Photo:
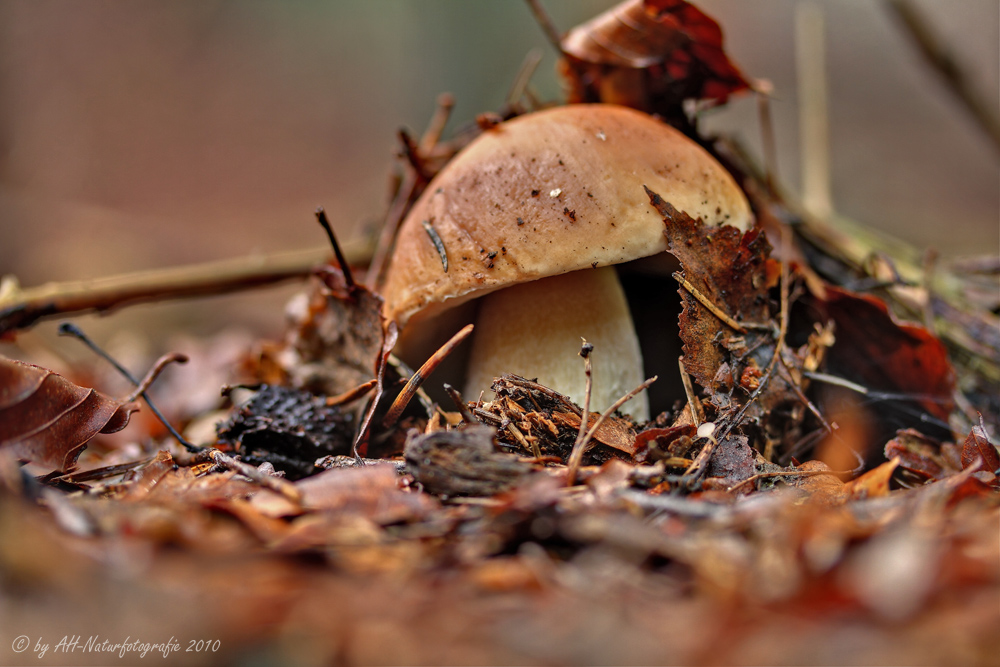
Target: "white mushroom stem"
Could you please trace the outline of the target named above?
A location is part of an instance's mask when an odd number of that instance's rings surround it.
[[[590,406],[591,411],[600,413],[644,380],[642,356],[624,293],[613,266],[578,271],[512,286],[487,295],[480,300],[464,396],[473,400],[489,388],[494,378],[508,372],[530,378],[538,378],[538,382],[568,396],[578,404],[583,405],[586,381],[582,360],[578,357],[582,337],[592,344],[593,384]],[[649,418],[648,396],[643,391],[624,405],[622,411],[641,421]]]

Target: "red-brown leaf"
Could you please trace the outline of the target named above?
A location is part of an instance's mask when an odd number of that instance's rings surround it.
[[[910,395],[927,413],[946,421],[954,406],[953,398],[955,375],[943,343],[924,327],[914,324],[897,322],[882,301],[873,296],[854,293],[834,286],[827,286],[825,300],[821,305],[827,316],[836,323],[836,342],[830,351],[828,359],[837,372],[873,391],[889,392]]]
[[[571,88],[571,102],[590,102],[597,101],[621,103],[668,116],[686,99],[706,100],[716,104],[724,103],[730,94],[748,88],[749,84],[737,67],[731,62],[722,47],[723,35],[718,23],[691,4],[682,0],[628,0],[570,31],[562,41],[562,48],[569,62],[563,69]]]
[[[1000,458],[995,447],[990,443],[983,424],[973,426],[964,442],[961,455],[961,462],[964,470],[980,462],[978,469],[993,472],[1000,468]]]
[[[656,194],[649,192],[651,203],[664,218],[666,238],[669,252],[679,260],[689,283],[724,313],[737,321],[764,323],[771,319],[766,296],[768,281],[766,266],[770,245],[759,229],[752,229],[744,234],[734,227],[708,227],[675,208]],[[746,355],[745,362],[749,363],[757,357],[758,367],[765,367],[775,347],[769,332],[753,331],[741,335],[725,324],[694,297],[689,290],[682,288],[683,305],[680,320],[680,334],[683,344],[685,369],[702,387],[711,388],[715,382],[717,374],[730,357],[727,347],[741,346],[755,351],[753,355]],[[727,379],[742,377],[742,367],[728,374]]]
[[[19,459],[33,462],[62,471],[70,470],[90,439],[99,433],[113,433],[125,427],[131,413],[139,407],[136,403],[124,403],[93,390],[78,386],[65,378],[44,368],[0,356],[0,449],[10,452]]]

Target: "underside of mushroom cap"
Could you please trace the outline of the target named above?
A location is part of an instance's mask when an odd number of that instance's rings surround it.
[[[700,146],[658,119],[625,107],[595,104],[563,106],[518,117],[484,133],[455,157],[429,186],[402,224],[382,288],[386,316],[404,325],[417,312],[426,316],[499,288],[585,268],[616,264],[656,254],[666,249],[662,218],[652,207],[642,186],[646,185],[678,209],[711,225],[730,224],[745,230],[751,223],[750,209],[744,195],[728,172]]]

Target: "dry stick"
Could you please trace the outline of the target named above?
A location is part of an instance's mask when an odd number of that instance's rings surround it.
[[[108,362],[124,377],[135,386],[139,386],[140,382],[123,366],[95,343],[77,326],[68,322],[64,322],[59,327],[58,331],[59,335],[70,335],[81,341],[96,354]],[[146,402],[154,416],[163,424],[170,434],[180,444],[190,452],[197,452],[203,449],[186,440],[170,423],[151,400],[144,390],[139,394]],[[182,364],[188,360],[185,356]]]
[[[802,200],[803,206],[810,212],[820,218],[828,218],[833,211],[831,191],[829,148],[829,127],[825,62],[824,25],[823,11],[818,2],[814,0],[796,5],[795,18],[795,39],[797,75],[797,84],[799,91],[799,113],[801,150]]]
[[[374,388],[378,380],[372,379],[352,389],[337,395],[325,398],[325,405],[332,407],[350,403],[360,398],[370,392],[372,388]]]
[[[350,267],[338,242],[323,207],[318,207],[315,214],[319,223],[323,228],[327,235],[330,243],[333,249],[338,263],[345,280],[346,285],[349,291],[353,292],[355,289],[355,282],[352,275]]]
[[[392,367],[401,378],[408,378],[414,375],[415,371],[393,354],[390,354],[388,358],[388,365]],[[429,418],[434,412],[435,403],[422,387],[418,387],[416,391],[416,395]]]
[[[542,59],[542,50],[538,48],[533,48],[526,55],[505,98],[505,107],[509,108],[513,108],[518,105],[522,96],[524,96],[531,79]]]
[[[763,478],[791,476],[799,476],[804,477],[809,476],[830,475],[832,476],[853,474],[853,471],[815,471],[811,470],[809,471],[780,471],[759,473],[739,482],[733,486],[728,488],[726,492],[731,492],[736,490],[749,483],[758,481]]]
[[[412,138],[407,130],[405,128],[398,130],[398,136],[402,144],[403,150],[403,156],[412,169],[416,172],[422,182],[425,183],[430,181],[433,175],[429,169],[422,155],[416,140]]]
[[[396,192],[386,216],[374,250],[369,270],[366,277],[366,286],[373,289],[377,288],[380,284],[399,229],[408,210],[419,190],[420,180],[414,169],[408,169],[401,184]],[[454,103],[452,96],[441,95],[438,99],[438,106],[421,140],[421,152],[424,145],[435,145],[447,121]]]
[[[403,389],[390,407],[382,422],[384,428],[389,428],[395,424],[419,387],[456,346],[464,340],[473,332],[474,324],[469,324],[464,327],[431,356],[409,379]]]
[[[535,459],[538,460],[542,458],[542,455],[536,439],[529,443],[512,421],[508,419],[503,425],[521,445],[524,448],[531,451]]]
[[[770,81],[758,80],[754,87],[756,94],[758,106],[758,112],[764,156],[765,178],[765,184],[769,191],[774,193],[778,182],[777,150],[770,101],[773,90],[773,86]]]
[[[829,434],[833,434],[833,429],[818,409],[805,394],[800,386],[796,383],[788,366],[783,357],[780,360],[782,367],[785,371],[786,378],[790,387],[799,399],[815,417],[819,420],[825,431]]]
[[[1000,117],[997,116],[995,103],[985,101],[962,70],[950,51],[934,33],[931,25],[912,2],[904,2],[900,0],[889,0],[887,6],[900,21],[907,34],[918,48],[920,53],[972,115],[981,128],[988,134],[996,149],[1000,150]]]
[[[455,104],[454,96],[449,93],[443,93],[438,96],[436,109],[424,133],[421,137],[418,148],[422,154],[426,154],[432,151],[439,141],[450,117],[451,112]]]
[[[685,369],[682,354],[678,359],[680,374],[688,403],[690,407],[695,427],[697,428],[705,419],[701,404],[695,395],[690,376]]]
[[[574,480],[581,463],[583,455],[590,449],[586,445],[593,439],[601,425],[617,410],[626,402],[650,386],[657,380],[659,376],[653,376],[625,394],[613,403],[608,409],[603,412],[589,429],[581,440],[574,444],[567,466],[569,479]],[[581,425],[585,424],[582,420]]]
[[[293,484],[282,478],[273,476],[263,472],[251,465],[240,461],[216,449],[210,449],[203,456],[220,467],[233,471],[250,479],[261,486],[278,493],[296,505],[301,506],[303,498],[300,490]]]
[[[673,272],[672,277],[679,283],[697,300],[726,325],[735,330],[741,333],[746,333],[747,329],[720,309],[706,296],[700,292],[697,288],[684,278],[680,272]]]
[[[542,6],[538,0],[526,0],[527,3],[536,21],[551,44],[560,55],[565,55],[562,48],[560,35],[551,18]]]
[[[137,272],[80,281],[55,282],[23,289],[17,286],[12,278],[5,278],[4,296],[0,297],[0,333],[30,326],[39,320],[89,312],[103,312],[138,303],[221,294],[297,279],[309,278],[315,266],[327,260],[329,250],[322,248],[252,256],[185,266]],[[347,249],[346,257],[358,263],[366,261],[370,252],[365,248],[356,244]]]
[[[144,467],[153,461],[156,457],[147,457],[147,458],[136,461],[97,468],[88,470],[68,473],[54,478],[51,481],[64,481],[70,483],[79,483],[97,480],[115,476],[140,468]]]
[[[454,403],[462,417],[463,423],[474,423],[475,420],[466,403],[458,390],[446,382],[443,386],[446,393],[447,393]]]

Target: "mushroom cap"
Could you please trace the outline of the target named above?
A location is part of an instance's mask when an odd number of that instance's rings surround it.
[[[711,225],[729,224],[744,230],[751,225],[750,205],[732,177],[709,153],[674,128],[644,113],[626,107],[604,104],[576,104],[535,112],[501,123],[469,144],[435,177],[401,225],[382,289],[386,316],[404,325],[414,314],[429,315],[503,287],[591,267],[612,265],[660,253],[666,249],[663,218],[651,207],[644,185],[682,211]]]

